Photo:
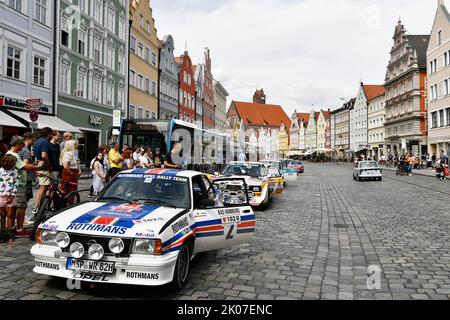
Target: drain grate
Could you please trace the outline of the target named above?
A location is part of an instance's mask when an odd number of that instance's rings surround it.
[[[334,227],[338,229],[347,229],[351,228],[351,225],[347,224],[334,224]]]

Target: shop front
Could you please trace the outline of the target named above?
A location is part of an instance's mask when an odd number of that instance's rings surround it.
[[[111,141],[110,137],[113,126],[113,111],[109,114],[92,109],[90,110],[79,108],[68,107],[61,103],[58,107],[58,117],[68,122],[79,130],[73,137],[79,142],[79,157],[82,164],[88,165],[93,158],[97,155],[98,147],[103,144],[107,144]]]

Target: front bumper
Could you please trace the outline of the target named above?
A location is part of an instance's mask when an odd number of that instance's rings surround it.
[[[110,261],[115,263],[114,274],[103,274],[83,273],[76,271],[66,269],[67,253],[62,253],[59,248],[55,247],[35,244],[31,249],[31,253],[35,259],[35,266],[33,271],[40,274],[70,279],[92,282],[96,282],[116,284],[124,284],[150,286],[160,286],[172,282],[175,267],[178,256],[178,252],[174,252],[161,256],[132,255],[128,258],[121,258],[105,257],[104,261]]]

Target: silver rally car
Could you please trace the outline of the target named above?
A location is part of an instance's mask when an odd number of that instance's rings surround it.
[[[378,181],[382,181],[383,177],[382,173],[382,169],[376,161],[360,161],[355,164],[355,166],[353,170],[353,179],[356,180],[360,181],[363,179],[374,179]]]
[[[228,202],[221,189],[230,179],[217,179],[213,184],[204,173],[166,169],[140,169],[123,172],[111,181],[95,201],[81,204],[67,209],[40,225],[37,234],[37,242],[30,251],[35,260],[34,272],[47,275],[69,279],[78,279],[82,281],[157,286],[171,283],[177,288],[183,288],[188,278],[190,262],[195,255],[202,252],[215,250],[248,242],[252,239],[256,225],[255,216],[246,196],[238,201]],[[231,179],[235,183],[239,183],[244,194],[248,193],[244,179]]]

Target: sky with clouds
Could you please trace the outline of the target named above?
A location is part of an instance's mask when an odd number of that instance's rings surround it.
[[[281,104],[289,115],[295,110],[308,113],[311,109],[334,109],[342,105],[342,98],[348,99],[356,95],[360,81],[369,84],[383,84],[394,30],[400,16],[409,34],[430,34],[436,10],[437,0],[151,0],[159,38],[167,34],[173,34],[177,55],[182,54],[186,44],[194,63],[202,62],[205,46],[211,49],[213,76],[223,84],[230,94],[228,105],[232,100],[251,101],[256,88],[264,88],[268,103]]]

